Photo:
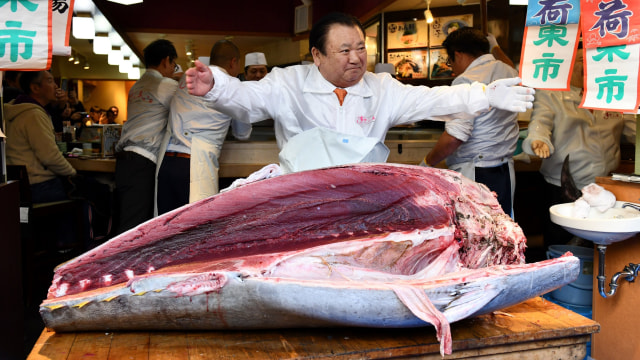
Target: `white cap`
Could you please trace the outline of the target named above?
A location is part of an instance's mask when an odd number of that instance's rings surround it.
[[[395,75],[395,69],[393,64],[389,63],[377,63],[375,66],[375,73],[389,73],[393,75]]]
[[[257,65],[267,65],[266,57],[265,57],[264,53],[258,52],[254,52],[246,54],[245,59],[245,68],[246,66]]]

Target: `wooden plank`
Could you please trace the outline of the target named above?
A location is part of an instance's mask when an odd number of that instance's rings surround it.
[[[166,332],[78,333],[74,339],[72,334],[43,333],[33,353],[41,355],[44,348],[61,350],[45,358],[52,359],[80,358],[89,355],[93,359],[203,359],[207,358],[224,359],[325,359],[360,359],[409,358],[414,357],[439,359],[439,345],[433,327],[409,329],[332,328],[324,329],[299,329],[185,332]],[[528,354],[536,354],[538,359],[549,358],[550,354],[571,356],[584,352],[591,333],[598,331],[599,327],[594,321],[540,298],[535,298],[495,313],[479,316],[452,324],[453,354],[446,357],[450,359],[483,358],[506,359],[517,353],[517,358],[529,359]]]
[[[118,360],[123,359],[134,360],[139,359],[141,360],[149,358],[150,336],[148,332],[142,332],[120,333],[116,332],[113,335],[111,346],[111,350],[109,354],[109,360]]]
[[[70,360],[91,358],[93,360],[99,360],[108,359],[109,353],[110,352],[113,333],[95,332],[88,332],[86,333],[77,333],[69,355],[66,359]]]
[[[67,334],[60,334],[44,329],[40,336],[36,342],[27,359],[33,360],[56,359],[66,359],[74,342],[76,335],[75,333]]]
[[[149,349],[149,360],[162,360],[166,359],[179,360],[189,360],[189,353],[187,337],[187,333],[175,332],[157,332],[150,334]]]

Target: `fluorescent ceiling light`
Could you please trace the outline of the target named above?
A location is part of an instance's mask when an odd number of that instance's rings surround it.
[[[108,36],[112,46],[116,47],[120,47],[124,45],[124,41],[120,35],[114,30],[110,31]]]
[[[130,47],[126,44],[125,43],[122,47],[121,45],[121,50],[123,54],[124,57],[129,57],[134,54],[133,53]]]
[[[95,6],[92,0],[75,0],[73,7],[74,14],[75,13],[90,13],[92,16],[95,12]]]
[[[104,34],[96,34],[93,41],[93,50],[94,54],[107,55],[111,49],[112,46],[106,33]]]
[[[528,5],[528,0],[509,0],[509,4],[512,5]]]
[[[130,60],[134,66],[139,66],[140,64],[140,60],[137,55],[133,54],[131,55],[130,56]]]
[[[142,0],[108,0],[115,3],[118,3],[124,5],[130,5],[134,4],[141,3],[144,1]]]
[[[94,18],[95,28],[96,33],[103,33],[107,34],[111,31],[113,30],[111,25],[107,18],[101,13],[97,10],[93,17]]]
[[[93,18],[84,14],[77,14],[81,16],[74,16],[72,20],[72,33],[75,39],[93,39],[95,35],[95,26]]]
[[[132,68],[128,73],[128,78],[134,80],[136,80],[140,78],[140,68],[138,67],[132,67]]]
[[[123,59],[123,60],[119,65],[119,72],[122,73],[129,73],[133,68],[133,66],[130,60],[128,59]]]
[[[120,47],[115,47],[115,45],[109,53],[108,52],[108,57],[107,61],[109,65],[119,65],[123,60],[122,51],[121,53]]]

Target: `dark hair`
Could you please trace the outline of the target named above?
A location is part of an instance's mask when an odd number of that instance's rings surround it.
[[[153,67],[157,66],[168,56],[172,61],[178,57],[177,52],[173,44],[169,40],[163,39],[158,39],[146,46],[143,51],[144,61],[146,67]]]
[[[332,25],[337,24],[359,28],[364,37],[365,32],[364,28],[358,19],[353,16],[344,13],[334,12],[335,13],[330,13],[321,18],[316,24],[314,24],[310,32],[309,39],[309,52],[311,53],[312,48],[316,48],[324,55],[326,55],[326,37]]]
[[[21,72],[19,71],[14,71],[8,70],[4,72],[4,77],[2,78],[8,81],[16,81],[18,78]]]
[[[456,51],[464,53],[470,54],[476,57],[489,53],[490,49],[490,45],[484,34],[480,31],[474,28],[468,27],[464,27],[452,32],[447,36],[442,45],[445,47],[450,61],[454,61],[455,53]]]
[[[210,55],[210,65],[215,65],[217,66],[226,67],[230,61],[234,58],[240,58],[240,53],[238,47],[232,42],[228,40],[220,40],[215,43],[211,50]]]
[[[32,94],[30,84],[37,84],[41,83],[43,77],[46,70],[41,71],[23,71],[19,78],[19,83],[20,87],[25,94],[29,95]]]

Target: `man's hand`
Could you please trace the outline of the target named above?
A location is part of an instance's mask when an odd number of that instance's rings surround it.
[[[214,85],[214,81],[212,72],[210,68],[198,60],[195,60],[195,68],[189,68],[186,72],[186,82],[188,90],[190,94],[198,96],[202,96],[208,93],[212,89]]]
[[[534,153],[539,157],[545,159],[543,158],[548,158],[550,155],[550,151],[548,145],[542,141],[538,140],[534,140],[531,142],[531,146]]]
[[[524,112],[533,106],[533,103],[535,91],[534,89],[518,85],[522,80],[518,77],[513,78],[503,79],[494,81],[487,86],[485,91],[489,104],[493,107],[504,110],[515,112]]]

